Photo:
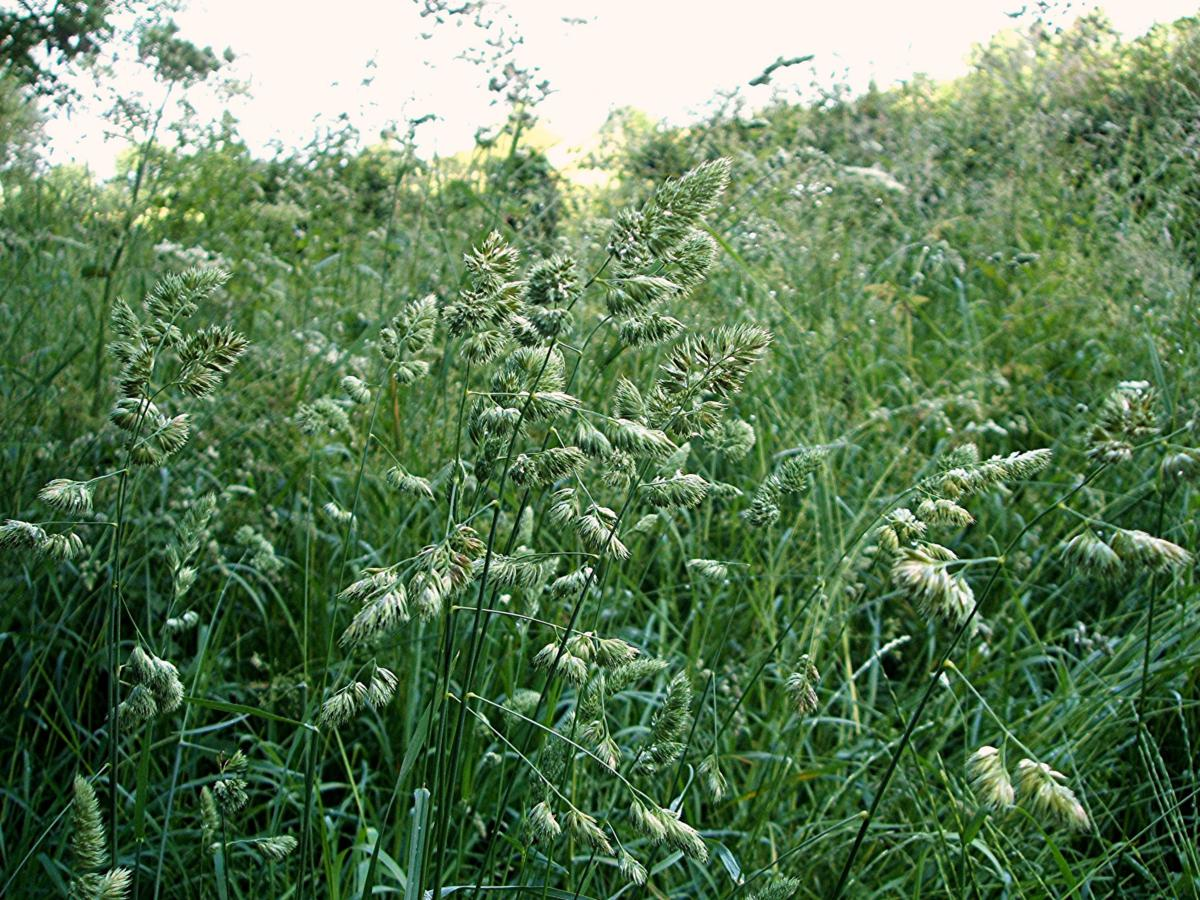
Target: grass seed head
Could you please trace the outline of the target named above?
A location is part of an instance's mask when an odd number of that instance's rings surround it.
[[[38,498],[57,509],[70,514],[77,515],[91,513],[93,505],[93,493],[94,487],[92,483],[59,478],[48,482],[38,494]]]
[[[92,872],[102,868],[107,861],[106,840],[99,804],[93,787],[84,777],[76,775],[73,783],[72,828],[71,832],[73,865],[78,873]]]
[[[938,615],[953,624],[961,624],[970,616],[976,604],[972,588],[961,575],[950,573],[947,568],[948,561],[939,545],[924,544],[919,547],[900,548],[892,567],[892,579],[924,610]]]
[[[1023,758],[1018,765],[1018,786],[1022,803],[1026,804],[1035,815],[1047,815],[1067,826],[1079,830],[1087,830],[1091,827],[1089,817],[1071,789],[1065,783],[1065,776],[1046,764]]]
[[[528,819],[528,830],[532,839],[536,841],[554,841],[561,833],[562,829],[547,801],[540,801],[530,811]]]
[[[571,808],[564,817],[566,830],[571,837],[588,847],[594,852],[606,855],[612,855],[613,849],[604,831],[597,823],[593,817],[575,808]]]
[[[1014,801],[1014,789],[997,748],[984,745],[969,756],[967,760],[967,772],[972,787],[981,803],[990,808],[997,811],[1010,808]]]
[[[645,866],[623,847],[619,849],[617,860],[618,870],[622,876],[628,883],[638,886],[644,885],[648,874]]]
[[[1060,549],[1063,555],[1067,560],[1094,575],[1104,578],[1112,578],[1122,570],[1123,564],[1119,555],[1093,532],[1089,529],[1063,542]]]
[[[1111,539],[1111,547],[1123,562],[1142,567],[1149,571],[1160,572],[1182,569],[1190,565],[1192,561],[1192,555],[1185,549],[1171,542],[1139,530],[1117,529]]]
[[[808,654],[803,654],[798,661],[797,668],[787,679],[787,688],[792,697],[794,707],[799,715],[803,716],[811,713],[817,709],[819,702],[816,688],[820,681],[820,673]]]

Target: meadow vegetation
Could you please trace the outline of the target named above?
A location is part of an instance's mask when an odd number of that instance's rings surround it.
[[[1200,194],[1200,19],[1185,19],[1126,42],[1094,15],[1067,29],[1006,34],[978,51],[969,75],[744,112],[731,106],[683,130],[626,123],[597,156],[603,187],[574,184],[527,140],[531,108],[519,94],[506,126],[457,159],[420,159],[411,124],[366,148],[349,127],[267,160],[250,154],[232,120],[162,130],[162,110],[222,70],[223,57],[158,26],[140,44],[168,99],[124,113],[134,143],[113,180],[39,162],[29,82],[0,80],[0,596],[0,892],[12,897],[459,897],[658,898],[1193,896],[1199,888],[1197,531]]]

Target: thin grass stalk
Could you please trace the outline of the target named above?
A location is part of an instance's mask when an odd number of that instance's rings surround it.
[[[184,741],[193,707],[192,703],[186,702],[176,743],[171,777],[167,793],[167,804],[160,832],[159,850],[155,873],[154,900],[158,900],[162,886],[165,857],[179,776],[181,768]],[[228,590],[233,582],[231,578],[226,578],[218,597],[210,623],[202,644],[197,655],[196,670],[192,680],[191,695],[196,697],[207,660],[208,651],[212,643],[211,638],[216,629]]]
[[[604,556],[584,581],[558,645],[556,655],[548,667],[546,677],[531,719],[537,723],[545,707],[545,702],[555,678],[554,674],[566,650],[567,644],[576,625],[589,591],[601,572],[607,572],[608,558]],[[602,546],[608,546],[636,497],[637,492],[654,460],[647,459],[642,465],[635,478],[631,480],[627,495],[608,532]],[[488,872],[492,854],[496,845],[498,829],[489,836],[482,868]],[[508,779],[498,810],[502,811],[507,807],[516,779]],[[689,395],[685,395],[670,419],[672,423],[684,407]],[[481,881],[476,883],[471,897],[477,898],[483,885]],[[528,728],[523,733],[527,739],[530,732]]]
[[[119,859],[118,817],[120,720],[119,703],[119,647],[121,640],[120,616],[122,603],[123,555],[122,551],[125,526],[125,515],[132,464],[132,449],[139,437],[148,412],[148,405],[143,405],[131,437],[125,448],[125,462],[118,479],[117,511],[110,553],[111,572],[109,585],[107,662],[109,673],[108,695],[109,765],[110,779],[108,797],[108,836],[110,844],[111,868],[117,868]]]
[[[329,677],[329,662],[332,652],[338,603],[337,588],[343,581],[347,564],[351,537],[356,522],[358,506],[367,458],[370,448],[370,436],[373,431],[383,392],[378,390],[375,395],[354,484],[349,519],[343,536],[340,567],[326,624],[327,637],[322,669],[322,680],[320,690],[314,695],[318,698],[323,697]],[[298,896],[301,900],[307,895],[307,889],[309,868],[305,856],[313,851],[309,837],[312,824],[313,793],[315,789],[316,751],[313,734],[310,730],[306,735],[305,802],[301,825],[300,851],[297,855],[299,863]]]
[[[482,644],[480,638],[482,610],[487,587],[502,502],[516,443],[527,412],[532,402],[535,391],[531,391],[522,408],[518,422],[509,440],[505,455],[505,461],[497,488],[476,603],[470,634],[470,648],[465,689],[469,690]],[[437,847],[438,861],[434,871],[434,896],[440,896],[441,882],[446,847],[445,830],[448,820],[450,792],[457,777],[457,766],[465,724],[466,710],[461,704],[449,761],[449,778],[437,787],[443,792],[435,828],[435,843]],[[446,608],[444,629],[446,637],[444,661],[446,676],[444,690],[448,691],[453,641],[452,609]],[[541,368],[533,382],[536,387],[547,368],[556,342],[552,339],[547,346]],[[440,740],[437,758],[439,768],[445,745]]]
[[[470,633],[471,640],[464,691],[470,691],[490,620],[482,617],[501,506],[511,466],[514,450],[535,391],[531,390],[523,406],[505,452],[505,462],[498,485]],[[449,793],[457,776],[458,761],[466,722],[466,706],[461,704],[450,759],[450,775],[435,825],[435,844],[438,848],[439,861],[434,870],[434,897],[439,896],[445,850],[444,833],[448,810]],[[566,309],[572,309],[609,264],[613,256],[608,255],[597,271],[588,280]],[[546,345],[541,368],[532,383],[536,386],[547,369],[553,351],[558,342],[556,338],[551,338]],[[452,653],[453,642],[451,638],[448,644],[444,661],[447,667],[444,691],[449,689],[449,657]],[[446,634],[452,634],[451,610],[447,609]],[[583,352],[582,347],[572,373],[572,381],[579,367]],[[439,742],[438,757],[439,766],[444,745]],[[600,329],[598,325],[589,335],[588,340]],[[565,647],[565,642],[560,648],[560,657]]]
[[[1156,603],[1159,591],[1159,577],[1157,573],[1152,573],[1149,579],[1150,585],[1142,663],[1141,678],[1137,702],[1137,709],[1144,707],[1149,678],[1152,650],[1153,631],[1156,608]],[[1155,535],[1162,533],[1167,492],[1164,484],[1160,489]]]

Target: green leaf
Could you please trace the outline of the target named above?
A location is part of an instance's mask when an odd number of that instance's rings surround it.
[[[312,725],[258,708],[236,703],[206,699],[197,697],[186,697],[185,702],[204,708],[236,714],[253,716],[300,727],[316,730]]]

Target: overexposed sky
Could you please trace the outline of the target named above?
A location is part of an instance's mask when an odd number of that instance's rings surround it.
[[[522,59],[537,64],[556,92],[539,109],[542,124],[562,140],[556,157],[589,140],[613,108],[632,105],[657,118],[679,123],[698,113],[717,92],[738,88],[752,107],[767,102],[774,91],[842,79],[860,88],[873,78],[883,86],[921,72],[944,79],[962,72],[972,46],[1028,20],[1009,16],[1036,4],[1013,0],[557,0],[495,0],[500,18],[510,17],[523,37]],[[419,130],[422,151],[451,153],[471,147],[476,128],[494,123],[503,113],[491,106],[483,71],[455,57],[479,34],[468,26],[436,25],[410,0],[193,0],[177,18],[182,35],[198,44],[232,48],[239,55],[231,72],[248,84],[249,94],[227,103],[250,147],[264,152],[274,140],[291,147],[305,143],[321,123],[328,125],[345,112],[370,143],[387,123],[435,112],[439,118]],[[100,176],[109,175],[120,144],[103,139],[106,129],[97,109],[85,107],[49,126],[52,160],[85,162]],[[1154,24],[1198,12],[1197,0],[1109,0],[1103,3],[1075,2],[1054,18],[1058,24],[1099,4],[1123,33],[1135,36]],[[777,56],[815,55],[810,64],[777,73],[770,86],[751,87],[746,84]],[[197,102],[201,116],[219,116],[223,106],[200,91]],[[120,87],[141,87],[131,75]]]

